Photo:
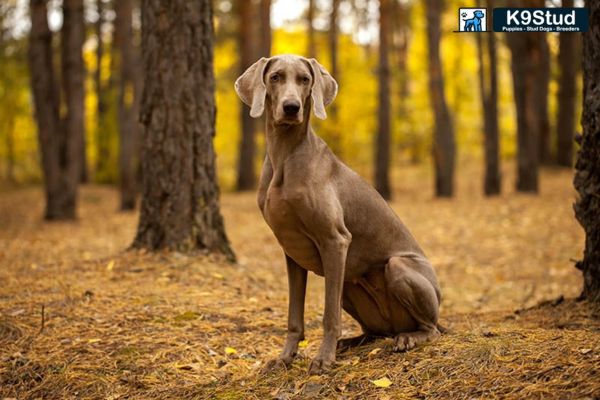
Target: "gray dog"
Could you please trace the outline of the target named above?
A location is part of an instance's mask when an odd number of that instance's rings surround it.
[[[359,176],[340,161],[313,131],[309,124],[311,108],[317,118],[326,119],[325,107],[333,101],[337,93],[337,83],[317,60],[291,55],[282,55],[269,58],[262,58],[250,67],[236,80],[235,89],[242,101],[251,107],[250,115],[256,118],[266,113],[266,140],[267,156],[264,162],[258,190],[258,204],[265,219],[285,252],[289,287],[288,333],[284,347],[278,359],[267,362],[266,370],[281,364],[290,365],[296,355],[299,341],[304,340],[304,307],[307,272],[311,271],[325,278],[324,337],[317,356],[311,362],[309,372],[315,374],[329,368],[335,361],[336,349],[360,344],[377,337],[394,336],[394,351],[405,351],[440,335],[437,324],[440,299],[440,290],[434,270],[411,234],[381,196]],[[363,334],[359,337],[340,340],[342,308],[362,326]]]

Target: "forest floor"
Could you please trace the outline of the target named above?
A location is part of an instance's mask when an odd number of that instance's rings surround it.
[[[120,399],[217,398],[227,399],[300,398],[423,398],[432,399],[465,398],[600,398],[600,309],[574,299],[581,289],[581,275],[572,264],[582,254],[583,234],[573,216],[572,172],[544,171],[541,196],[515,194],[509,181],[502,196],[489,200],[480,195],[479,174],[460,176],[455,200],[434,200],[427,170],[410,169],[397,172],[398,191],[392,204],[427,253],[437,271],[443,294],[441,321],[450,330],[438,340],[406,353],[391,353],[391,340],[383,340],[339,354],[336,368],[322,376],[307,376],[306,369],[320,342],[323,296],[322,278],[310,275],[306,309],[307,339],[291,369],[259,375],[263,363],[277,355],[284,340],[287,310],[287,282],[282,252],[255,205],[254,193],[222,195],[222,208],[228,232],[239,261],[235,265],[211,256],[126,251],[135,231],[138,213],[117,213],[118,195],[111,187],[91,186],[81,189],[80,219],[74,223],[43,223],[43,195],[39,186],[0,191],[0,398],[53,399],[88,398]],[[358,326],[345,315],[343,336],[358,334]],[[551,300],[546,306],[536,307],[541,300]]]

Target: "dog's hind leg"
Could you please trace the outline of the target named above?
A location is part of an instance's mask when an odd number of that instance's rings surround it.
[[[430,264],[425,258],[418,254],[392,257],[384,269],[388,292],[391,298],[392,320],[396,334],[393,351],[406,351],[415,347],[419,344],[436,338],[441,334],[437,328],[437,322],[439,313],[440,295],[436,277]],[[407,330],[407,312],[416,325],[416,329]]]

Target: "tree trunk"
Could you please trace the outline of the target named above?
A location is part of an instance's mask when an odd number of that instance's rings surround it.
[[[261,25],[260,34],[261,56],[264,57],[270,57],[271,53],[271,46],[272,38],[270,22],[271,18],[271,0],[261,0],[260,5],[260,17]]]
[[[537,72],[537,88],[536,93],[538,108],[538,113],[540,132],[539,153],[540,163],[546,165],[552,164],[552,156],[550,147],[551,141],[551,132],[549,120],[548,101],[550,78],[550,51],[546,33],[540,33],[537,38],[537,43],[539,47],[539,52],[541,57],[539,69]],[[535,6],[538,7],[545,7],[543,2]]]
[[[399,83],[399,101],[400,99],[399,109],[401,116],[405,115],[405,101],[409,94],[409,89],[408,85],[409,81],[408,76],[408,52],[410,40],[410,5],[399,1],[394,1],[393,4],[395,27],[395,36],[396,40],[395,47],[397,52]]]
[[[74,202],[70,196],[73,192],[67,193],[63,191],[60,150],[61,144],[61,131],[59,115],[59,94],[57,85],[55,80],[52,49],[52,34],[48,26],[47,17],[47,0],[30,0],[31,29],[28,55],[31,83],[42,163],[42,167],[45,183],[45,218],[50,220],[74,218],[75,214]]]
[[[81,180],[82,162],[82,155],[84,144],[84,82],[85,72],[82,54],[82,49],[85,35],[83,9],[83,0],[64,0],[63,5],[63,23],[61,31],[61,39],[62,83],[66,109],[66,114],[62,122],[62,134],[60,142],[61,185],[66,209],[70,213],[69,218],[74,218],[78,184]]]
[[[331,9],[329,21],[329,27],[328,38],[331,64],[330,73],[337,81],[339,83],[341,79],[339,70],[338,51],[338,18],[339,0],[331,0]],[[341,157],[342,150],[340,133],[337,127],[338,123],[338,112],[336,103],[334,102],[329,107],[329,117],[331,120],[330,124],[333,128],[331,131],[331,138],[330,145],[334,153],[339,157]]]
[[[584,255],[583,259],[575,265],[583,271],[583,278],[584,282],[582,296],[590,301],[600,302],[600,155],[600,2],[593,0],[586,0],[586,6],[589,12],[589,31],[583,34],[583,75],[584,85],[582,122],[583,130],[576,166],[574,185],[578,192],[579,197],[575,204],[575,210],[576,218],[584,229],[586,235]]]
[[[84,88],[85,68],[82,53],[83,44],[85,39],[85,31],[83,9],[83,0],[63,0],[63,23],[61,31],[61,41],[62,81],[66,110],[63,123],[64,131],[64,138],[60,146],[64,146],[62,151],[64,159],[65,177],[68,182],[65,182],[65,188],[70,192],[75,192],[70,195],[75,200],[77,183],[87,181],[84,115]],[[71,182],[75,175],[76,183]]]
[[[378,91],[379,95],[378,100],[378,127],[375,157],[375,187],[384,199],[391,199],[391,191],[389,182],[391,125],[390,102],[390,81],[389,54],[390,20],[390,0],[380,0],[379,33],[379,46]]]
[[[427,33],[428,45],[429,90],[431,94],[431,100],[435,121],[435,127],[433,145],[433,156],[436,176],[435,181],[435,194],[440,197],[451,197],[453,193],[453,186],[455,162],[455,137],[452,119],[446,102],[442,66],[439,53],[439,49],[441,36],[440,29],[441,17],[443,5],[441,0],[426,0]]]
[[[213,34],[211,0],[173,0],[166,2],[155,0],[142,0],[142,48],[145,80],[141,117],[145,130],[142,156],[143,172],[143,190],[138,230],[133,246],[138,248],[159,249],[163,248],[182,251],[205,250],[222,253],[234,260],[234,255],[229,245],[219,207],[219,190],[217,182],[213,141],[215,130],[215,82],[213,72]]]
[[[484,191],[485,195],[490,196],[499,194],[501,190],[501,181],[499,155],[499,131],[497,109],[498,92],[497,75],[497,58],[495,33],[491,31],[486,34],[487,38],[487,64],[485,61],[482,35],[476,35],[479,61],[479,74],[480,88],[482,103],[482,108],[484,112],[484,146],[485,164]],[[494,9],[494,0],[487,0],[488,9]],[[489,26],[494,26],[491,17],[488,21]]]
[[[559,86],[557,104],[558,102],[558,116],[556,122],[557,139],[556,146],[556,160],[558,165],[566,167],[572,167],[573,161],[573,144],[575,135],[576,91],[577,63],[573,61],[577,59],[580,35],[573,33],[566,33],[564,32],[559,34],[559,50],[558,61],[560,69]],[[562,0],[562,7],[573,7],[575,1],[571,0]]]
[[[104,171],[107,167],[107,162],[109,159],[109,145],[108,130],[106,126],[106,102],[105,95],[106,91],[102,82],[103,78],[102,73],[102,65],[104,54],[104,44],[102,30],[104,23],[104,11],[103,0],[96,0],[96,4],[98,16],[95,26],[95,32],[97,41],[96,56],[96,68],[94,78],[97,100],[96,109],[97,107],[97,119],[96,140],[97,156],[95,168],[95,173]]]
[[[236,190],[241,191],[254,189],[256,181],[254,167],[255,151],[255,136],[254,121],[249,114],[249,107],[244,104],[240,101],[240,118],[241,134],[239,151],[238,172]],[[239,13],[238,18],[238,42],[240,58],[239,71],[239,76],[253,63],[252,32],[252,1],[242,1],[237,4]]]
[[[6,156],[7,160],[6,171],[6,178],[7,182],[12,183],[16,183],[15,170],[15,140],[14,133],[15,121],[15,117],[11,116],[6,126],[6,143],[5,141],[7,155]]]
[[[120,194],[120,210],[131,210],[135,209],[137,189],[136,184],[136,174],[138,162],[137,146],[138,134],[139,94],[136,90],[136,75],[135,71],[137,63],[133,42],[132,15],[132,0],[120,0],[114,4],[116,14],[115,23],[115,44],[119,50],[118,62],[119,66],[119,98],[118,103],[119,143],[120,147],[119,160]]]
[[[313,24],[314,18],[315,4],[315,0],[309,0],[307,12],[307,20],[306,20],[308,31],[308,41],[307,56],[310,58],[316,58],[316,52],[315,33]]]

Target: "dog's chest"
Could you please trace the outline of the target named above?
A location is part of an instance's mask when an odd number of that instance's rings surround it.
[[[319,275],[323,275],[323,270],[318,250],[306,229],[295,208],[298,207],[298,201],[294,192],[280,187],[271,186],[267,192],[266,201],[264,205],[263,214],[267,223],[271,228],[281,246],[282,246],[286,254],[304,268],[313,272]]]

